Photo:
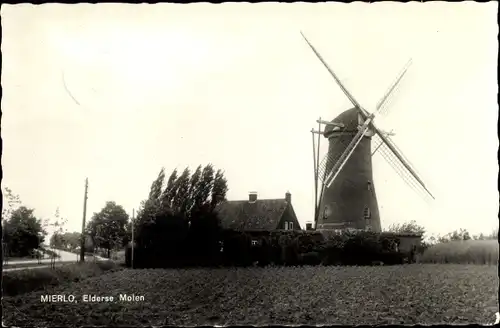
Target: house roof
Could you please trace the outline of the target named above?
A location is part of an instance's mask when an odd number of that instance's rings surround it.
[[[254,202],[249,202],[248,200],[226,201],[218,205],[216,209],[220,219],[222,227],[226,229],[252,231],[268,231],[276,229],[289,203],[284,199],[259,199]]]

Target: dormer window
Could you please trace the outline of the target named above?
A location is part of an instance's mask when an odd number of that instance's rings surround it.
[[[293,222],[289,222],[289,229],[292,230],[293,230]]]
[[[288,222],[285,222],[284,225],[284,229],[287,230],[288,230]]]
[[[370,181],[367,182],[367,187],[368,191],[370,191],[371,193],[372,189],[372,182]]]

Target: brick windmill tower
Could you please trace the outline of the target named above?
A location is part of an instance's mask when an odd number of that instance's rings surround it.
[[[330,73],[354,107],[343,112],[330,122],[318,120],[319,127],[318,131],[312,130],[313,137],[315,185],[316,189],[315,204],[315,227],[319,230],[332,230],[355,229],[381,231],[381,223],[372,170],[372,157],[378,150],[386,160],[409,186],[435,199],[405,157],[390,138],[391,133],[383,132],[374,125],[374,117],[381,112],[387,99],[407,71],[409,63],[376,106],[375,111],[371,114],[358,103],[345,87],[309,41],[302,35],[306,42]],[[329,144],[328,153],[320,163],[319,154],[320,134],[328,139]],[[371,142],[373,137],[377,137],[380,141],[376,149],[372,152]],[[315,134],[318,134],[317,148],[315,142]],[[321,125],[325,125],[324,131],[321,131]]]

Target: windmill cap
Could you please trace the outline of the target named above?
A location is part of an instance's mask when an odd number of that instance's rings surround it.
[[[352,108],[343,112],[333,119],[331,122],[344,124],[344,128],[339,128],[332,125],[326,125],[324,129],[324,136],[327,137],[330,133],[338,131],[351,132],[357,133],[358,129],[359,121],[358,123],[359,115],[359,110],[356,108]]]

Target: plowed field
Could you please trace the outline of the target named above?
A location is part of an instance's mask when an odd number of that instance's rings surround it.
[[[149,325],[282,324],[365,324],[369,325],[382,324],[493,323],[498,309],[498,273],[496,266],[471,265],[415,265],[384,267],[319,267],[162,270],[124,270],[92,278],[76,283],[67,283],[42,291],[11,297],[5,297],[3,301],[4,324],[8,326],[63,326],[68,327],[86,325],[126,326]],[[41,301],[41,295],[65,295],[67,300],[74,296],[75,302],[46,303]],[[113,302],[84,302],[82,296],[86,294],[113,297]],[[135,301],[119,301],[119,294],[135,295],[144,299]]]

